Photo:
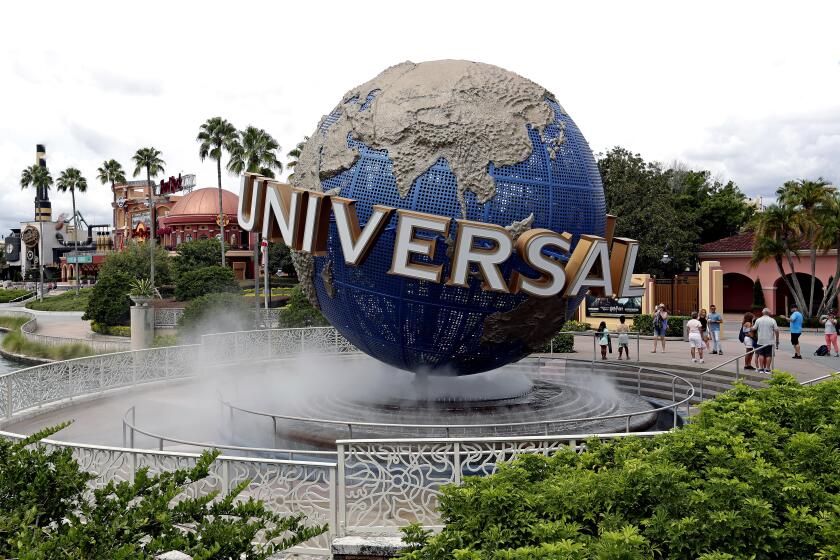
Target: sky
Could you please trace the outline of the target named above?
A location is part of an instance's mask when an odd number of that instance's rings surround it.
[[[36,143],[46,144],[48,164],[55,178],[67,166],[77,166],[88,179],[89,189],[76,203],[89,223],[110,222],[110,189],[96,181],[96,169],[106,159],[115,158],[132,173],[131,156],[139,147],[153,146],[162,151],[167,176],[194,172],[198,186],[216,187],[215,162],[200,162],[195,136],[204,120],[220,115],[241,128],[251,125],[266,129],[281,143],[283,158],[349,90],[397,62],[458,58],[495,64],[537,82],[554,93],[597,153],[618,145],[667,165],[677,160],[735,182],[749,195],[770,197],[786,179],[821,177],[840,185],[840,2],[560,2],[435,1],[411,2],[249,2],[161,2],[146,0],[137,5],[118,2],[3,2],[0,31],[0,236],[32,217],[34,192],[19,189],[21,169],[34,163]],[[53,214],[70,213],[70,195],[52,192]],[[223,187],[238,191],[238,177],[223,173]]]

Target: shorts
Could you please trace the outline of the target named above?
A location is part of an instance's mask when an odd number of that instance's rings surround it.
[[[756,354],[763,357],[771,357],[773,352],[773,345],[766,345],[756,349]]]
[[[656,336],[660,336],[664,337],[666,333],[667,329],[667,325],[663,325],[658,327],[654,325],[654,335]]]
[[[700,348],[705,347],[700,333],[689,333],[689,343],[691,348]]]
[[[799,344],[799,340],[801,333],[790,333],[790,336],[791,344],[795,346]]]
[[[625,342],[619,342],[618,345],[619,348],[625,348],[625,349],[629,347],[629,343]]]

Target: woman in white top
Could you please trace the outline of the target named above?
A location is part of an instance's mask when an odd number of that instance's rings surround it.
[[[691,313],[691,319],[687,322],[686,326],[688,330],[688,336],[692,361],[692,362],[697,363],[696,352],[699,353],[699,363],[704,363],[703,354],[705,346],[702,335],[702,324],[698,319],[698,314],[696,311]]]
[[[833,311],[829,311],[827,315],[820,318],[820,322],[824,325],[824,329],[826,345],[830,354],[832,346],[835,352],[834,357],[840,357],[840,352],[838,349],[838,336],[837,329],[838,321]]]
[[[752,325],[755,318],[751,312],[746,312],[743,318],[741,330],[742,337],[746,352],[744,359],[744,370],[753,370],[756,368],[751,365],[755,345],[752,336]]]

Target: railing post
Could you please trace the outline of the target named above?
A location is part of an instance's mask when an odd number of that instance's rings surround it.
[[[700,400],[702,403],[705,399],[704,392],[704,373],[700,373]]]
[[[676,403],[673,406],[673,427],[676,428],[678,424],[677,417],[678,419],[677,407]]]
[[[630,419],[632,415],[630,414],[628,414],[626,418],[626,428],[625,433],[630,433]]]
[[[10,374],[5,377],[6,391],[6,418],[9,419],[12,417],[13,407],[13,390],[12,375]]]
[[[346,523],[346,488],[345,471],[346,467],[345,460],[345,449],[344,444],[338,444],[337,447],[337,498],[336,505],[337,511],[336,515],[337,519],[337,526],[336,530],[339,537],[345,535]]]
[[[740,373],[740,359],[736,359],[735,361],[736,369],[736,373],[735,377],[736,383],[739,379]]]
[[[641,394],[641,381],[640,377],[641,371],[641,367],[637,367],[637,395],[640,396]]]
[[[593,333],[592,344],[593,348],[592,361],[592,365],[593,369],[596,362],[597,348],[597,333]]]
[[[273,426],[273,444],[276,449],[278,447],[277,442],[277,418],[276,416],[272,416]]]
[[[337,512],[338,510],[336,501],[337,495],[337,467],[335,466],[330,467],[328,473],[329,481],[329,516],[328,520],[329,528],[329,533],[330,541],[334,537],[338,535],[339,525]]]
[[[637,341],[637,349],[636,353],[637,357],[636,360],[638,365],[640,362],[640,340],[641,332],[637,331],[636,335]]]
[[[454,455],[453,460],[453,468],[454,482],[456,485],[460,485],[462,476],[461,467],[460,442],[455,441],[454,444],[453,451]]]
[[[552,356],[554,352],[553,343],[554,339],[553,336],[550,340],[550,353]]]
[[[231,486],[230,473],[230,462],[227,460],[222,460],[222,475],[223,491],[223,495],[229,494]]]

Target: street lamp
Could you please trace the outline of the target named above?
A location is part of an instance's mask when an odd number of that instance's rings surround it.
[[[660,260],[661,264],[667,265],[671,263],[673,259],[669,252],[669,246],[667,242],[666,245],[663,251],[663,254]]]

